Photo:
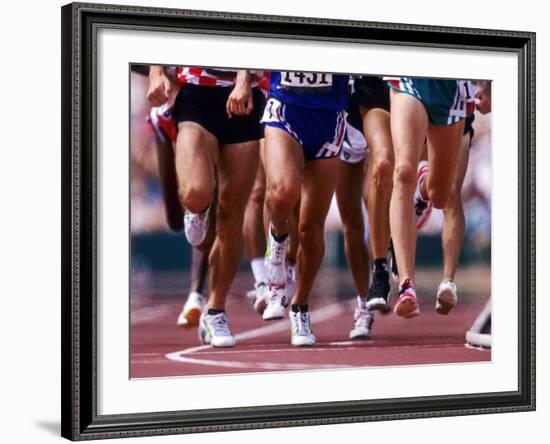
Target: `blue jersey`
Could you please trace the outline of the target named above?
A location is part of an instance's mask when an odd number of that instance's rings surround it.
[[[284,72],[272,71],[270,79],[270,96],[285,104],[314,109],[334,111],[338,112],[346,110],[348,106],[348,89],[349,75],[343,75],[326,73],[282,71]]]

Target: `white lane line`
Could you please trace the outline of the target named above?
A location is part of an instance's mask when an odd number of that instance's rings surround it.
[[[159,353],[132,353],[132,356],[135,357],[143,357],[156,356],[160,356],[163,354],[158,352]]]
[[[217,349],[209,348],[208,350],[196,351],[192,354],[195,356],[202,355],[243,354],[272,353],[288,353],[297,352],[301,353],[308,352],[331,351],[334,352],[363,350],[368,351],[380,349],[386,350],[423,349],[430,349],[455,347],[462,347],[462,344],[428,344],[422,345],[418,344],[408,345],[371,345],[371,342],[367,345],[362,345],[359,343],[355,343],[355,346],[343,346],[338,342],[327,343],[328,346],[322,347],[317,346],[309,348],[298,348],[289,346],[288,348],[264,349],[266,348],[258,349],[254,348],[240,349]]]
[[[207,355],[236,354],[245,354],[268,353],[294,353],[296,352],[301,353],[308,352],[331,351],[337,351],[339,352],[345,350],[356,350],[360,347],[347,347],[343,348],[327,347],[312,347],[308,348],[304,347],[300,348],[294,347],[287,347],[289,348],[267,349],[250,349],[228,350],[210,350],[200,351],[193,353],[194,356],[201,355]]]
[[[357,341],[342,341],[338,342],[330,342],[329,345],[334,346],[342,346],[353,345],[357,345]]]
[[[325,368],[330,368],[351,367],[348,365],[302,364],[301,363],[293,364],[266,362],[225,361],[193,358],[188,355],[195,353],[214,348],[210,345],[202,345],[200,346],[192,347],[179,351],[166,354],[167,359],[178,362],[193,364],[234,368],[251,368],[273,370],[303,370]],[[242,341],[288,330],[288,320],[281,320],[262,327],[235,334],[236,341]],[[344,310],[345,303],[337,302],[311,312],[312,323],[319,323],[332,318]]]
[[[253,369],[276,370],[304,370],[317,369],[348,368],[352,366],[348,365],[316,364],[288,363],[262,362],[228,361],[193,358],[187,357],[181,355],[176,359],[172,359],[178,362],[184,363],[232,368],[237,369]]]
[[[144,307],[137,309],[133,310],[131,314],[131,325],[134,326],[137,324],[155,321],[165,316],[173,314],[173,310],[170,306],[164,305],[156,307]]]

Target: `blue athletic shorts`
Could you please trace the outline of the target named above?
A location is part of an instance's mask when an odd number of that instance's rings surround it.
[[[344,111],[338,112],[326,110],[320,110],[284,104],[274,98],[269,98],[261,122],[268,126],[279,128],[288,133],[300,143],[303,149],[305,160],[326,159],[339,156],[344,138],[346,126],[346,115]]]

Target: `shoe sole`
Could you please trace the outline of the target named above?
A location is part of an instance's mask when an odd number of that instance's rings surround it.
[[[390,307],[387,300],[385,300],[382,298],[374,298],[367,302],[366,307],[370,310],[375,310],[381,312],[382,314],[386,314],[390,312]],[[389,294],[388,297],[389,299]]]
[[[268,310],[269,305],[270,304],[266,304],[266,306],[262,314],[262,318],[267,321],[275,320],[279,320],[284,318],[285,312],[286,311],[284,306],[281,307],[281,311],[279,312],[270,313],[269,310],[266,314],[266,310]]]
[[[199,328],[198,335],[201,342],[206,345],[210,345],[211,338],[205,330],[201,328]]]
[[[178,318],[177,326],[184,328],[190,328],[195,327],[199,325],[200,318],[202,310],[197,307],[193,307],[183,314],[183,319],[179,320]]]
[[[190,245],[194,247],[198,247],[202,245],[205,241],[207,237],[208,233],[208,227],[207,225],[204,235],[199,239],[194,239],[194,240],[187,237],[187,233],[185,233],[186,240],[187,240]]]
[[[405,296],[404,298],[399,301],[396,305],[394,310],[395,314],[406,319],[410,319],[419,315],[419,308],[417,302],[414,298],[409,296]]]
[[[233,342],[229,344],[215,344],[215,339],[209,335],[205,328],[199,328],[199,339],[203,344],[213,346],[211,347],[218,348],[228,348],[233,347],[236,345],[236,341],[233,337]]]
[[[311,343],[307,342],[308,343],[295,343],[291,341],[291,345],[294,347],[313,347],[315,343],[316,342]]]
[[[358,334],[354,335],[351,333],[350,332],[349,338],[352,340],[364,340],[372,338],[370,333],[366,334]]]
[[[451,291],[447,290],[443,290],[437,296],[436,312],[442,315],[446,315],[455,307],[456,303],[456,299],[454,295]]]
[[[236,345],[236,341],[233,342],[229,344],[216,344],[212,342],[212,340],[211,339],[210,344],[211,346],[217,348],[230,348],[235,346]]]
[[[266,317],[267,316],[262,315],[263,320],[267,321],[280,320],[284,318],[284,315],[270,315]]]

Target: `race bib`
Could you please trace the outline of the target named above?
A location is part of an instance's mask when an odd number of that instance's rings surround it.
[[[281,72],[281,77],[280,84],[287,87],[294,88],[329,88],[332,84],[332,74],[327,73],[305,72]]]
[[[270,98],[267,103],[260,123],[276,122],[280,122],[281,118],[281,109],[282,103],[277,100],[273,98]]]
[[[457,80],[461,98],[466,102],[474,102],[475,100],[475,92],[476,92],[475,88],[473,84],[470,80]]]

